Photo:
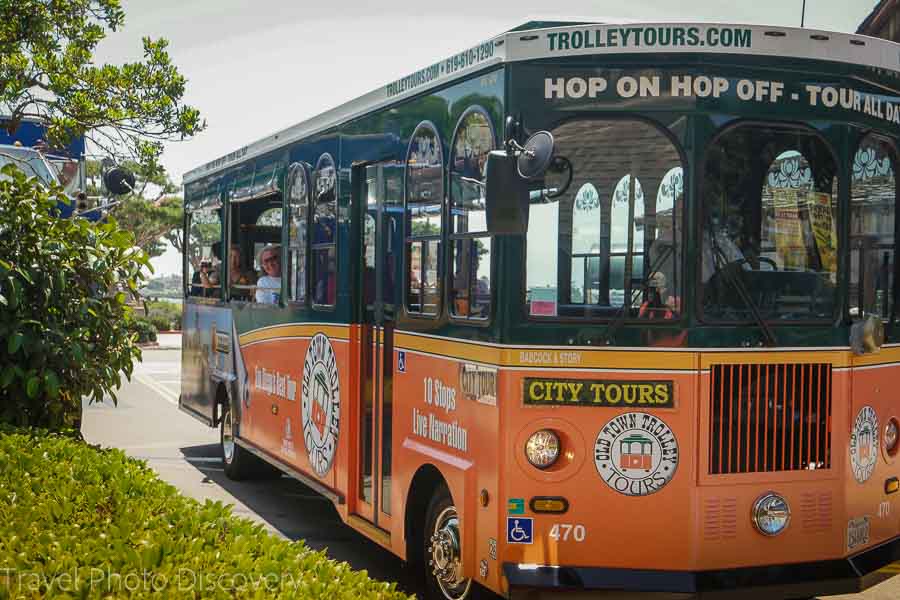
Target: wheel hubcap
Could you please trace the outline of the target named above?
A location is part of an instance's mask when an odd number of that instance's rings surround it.
[[[451,506],[443,510],[437,518],[428,549],[429,559],[429,566],[444,596],[449,600],[458,600],[467,596],[471,583],[471,579],[463,578],[462,573],[458,516],[455,507]]]
[[[223,455],[225,462],[230,464],[233,458],[234,452],[234,444],[232,420],[232,414],[230,410],[225,413],[223,418],[222,433],[222,443]]]

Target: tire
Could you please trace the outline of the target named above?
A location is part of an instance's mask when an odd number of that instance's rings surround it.
[[[461,550],[461,541],[458,526],[458,514],[447,486],[442,483],[435,491],[427,507],[422,548],[422,563],[425,579],[425,600],[462,600],[472,598],[477,586],[468,578],[462,578],[461,574],[462,566],[460,554]]]
[[[252,479],[267,479],[280,477],[281,473],[278,469],[254,455],[244,448],[234,442],[235,430],[233,419],[233,413],[229,403],[223,406],[223,412],[220,421],[220,447],[225,475],[231,480],[238,481]]]

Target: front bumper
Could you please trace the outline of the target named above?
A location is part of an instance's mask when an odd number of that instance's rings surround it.
[[[800,598],[814,596],[854,593],[864,590],[900,573],[900,537],[844,559],[784,565],[692,572],[584,567],[525,567],[512,563],[504,563],[504,573],[509,583],[510,599],[528,599],[560,597],[584,597],[586,592],[596,592],[598,596],[615,592],[617,597],[630,594],[653,599],[691,599],[714,600]]]

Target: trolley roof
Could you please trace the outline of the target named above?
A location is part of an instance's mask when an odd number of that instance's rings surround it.
[[[585,22],[571,21],[531,21],[391,82],[342,105],[260,139],[186,173],[183,182],[188,184],[247,160],[428,90],[499,64],[552,57],[609,54],[714,54],[797,58],[853,64],[900,73],[900,44],[868,36],[797,28],[710,23],[683,23]],[[705,42],[713,39],[718,40],[715,46]]]

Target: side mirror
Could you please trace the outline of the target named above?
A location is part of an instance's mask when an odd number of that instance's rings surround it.
[[[535,179],[542,176],[550,165],[553,157],[554,141],[552,134],[546,131],[538,131],[529,138],[517,154],[517,169],[520,176],[527,180]]]
[[[103,181],[106,188],[112,195],[122,195],[132,193],[136,182],[134,174],[127,170],[121,167],[113,167],[104,173],[103,177]]]
[[[519,176],[516,155],[509,155],[504,151],[491,151],[488,156],[486,167],[486,175],[485,196],[487,229],[494,234],[525,234],[528,227],[529,203],[529,195],[526,181]]]
[[[509,151],[491,151],[488,156],[485,178],[485,194],[487,225],[488,231],[494,234],[525,234],[528,228],[529,210],[531,195],[528,182],[542,177],[553,161],[554,142],[553,135],[546,131],[540,131],[529,137],[524,147],[520,145],[513,139],[508,140],[506,146]],[[508,121],[507,130],[511,129]]]

